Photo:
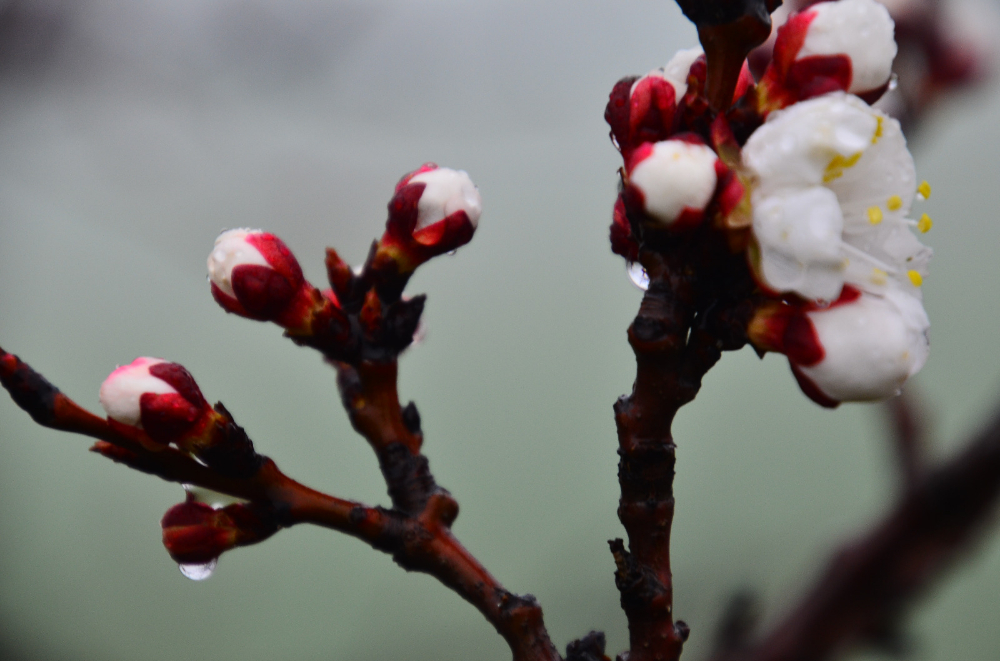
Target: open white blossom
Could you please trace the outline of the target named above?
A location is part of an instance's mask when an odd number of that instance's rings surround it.
[[[890,284],[918,298],[931,253],[910,231],[912,225],[926,231],[930,222],[925,216],[920,222],[906,220],[917,188],[914,164],[897,121],[872,108],[853,95],[835,93],[802,102],[770,114],[767,121],[751,135],[743,151],[744,162],[755,181],[752,195],[754,237],[759,254],[754,267],[766,286],[779,293],[793,292],[809,300],[824,302],[836,299],[845,283],[875,294],[884,293]]]

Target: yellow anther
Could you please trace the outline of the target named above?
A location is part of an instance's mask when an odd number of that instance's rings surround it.
[[[871,278],[871,282],[876,285],[885,285],[887,282],[887,272],[881,269],[877,268],[873,268]]]
[[[927,199],[931,196],[931,187],[929,183],[925,180],[920,183],[917,189],[917,193],[918,192],[922,198]]]
[[[886,204],[888,210],[895,211],[901,208],[903,204],[901,197],[897,195],[892,195],[894,196],[889,197]]]
[[[857,163],[863,152],[858,152],[846,158],[838,154],[831,159],[826,168],[823,178],[823,183],[828,183],[842,176],[845,169],[852,167]]]
[[[920,273],[914,270],[908,270],[907,274],[911,282],[914,286],[919,287],[922,285],[922,277]]]
[[[929,231],[933,226],[933,222],[928,214],[924,213],[920,218],[917,224],[917,228],[921,233],[925,233]]]
[[[872,144],[876,144],[883,134],[883,118],[880,116],[876,116],[877,123],[876,127],[875,132],[872,139]]]
[[[867,212],[868,218],[871,224],[876,225],[883,221],[883,216],[882,212],[880,208],[876,206],[873,206],[868,208]]]

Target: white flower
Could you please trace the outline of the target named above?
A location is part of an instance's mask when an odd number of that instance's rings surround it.
[[[414,231],[418,231],[463,210],[475,230],[482,212],[482,203],[479,191],[465,171],[439,167],[419,173],[408,180],[408,184],[424,183],[425,187],[418,203],[418,214]]]
[[[797,365],[790,356],[793,370],[806,392],[822,403],[816,392],[810,392],[810,384],[832,402],[873,401],[897,395],[905,380],[920,370],[927,358],[929,320],[919,300],[893,287],[879,296],[863,293],[856,300],[805,313],[822,350],[822,359],[812,365]]]
[[[654,143],[648,143],[637,149],[629,164],[629,185],[641,195],[643,207],[647,214],[666,225],[671,225],[680,220],[683,224],[688,218],[696,222],[701,218],[700,214],[711,200],[717,185],[716,163],[718,159],[713,149],[701,144],[694,144],[680,140],[667,140]]]
[[[754,212],[753,232],[759,254],[755,268],[764,285],[779,293],[793,292],[809,300],[827,302],[836,299],[845,283],[878,295],[892,286],[917,298],[931,252],[910,232],[910,226],[929,227],[929,218],[918,224],[906,219],[917,188],[914,165],[897,122],[851,95],[835,93],[798,103],[770,114],[767,121],[751,135],[743,150],[744,163],[755,180],[752,198]]]
[[[129,365],[121,366],[114,370],[101,385],[99,399],[109,418],[130,426],[141,427],[141,410],[140,399],[144,393],[163,394],[178,394],[177,390],[167,382],[150,373],[150,367],[168,362],[159,358],[139,357]]]
[[[834,2],[820,2],[802,13],[799,21],[808,21],[805,37],[795,57],[795,61],[814,56],[846,55],[851,61],[851,80],[848,92],[859,93],[876,89],[884,85],[890,77],[892,62],[898,50],[894,38],[894,23],[885,7],[874,0],[839,0]],[[794,18],[788,25],[795,26]]]

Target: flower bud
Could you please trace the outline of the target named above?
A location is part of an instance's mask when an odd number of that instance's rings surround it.
[[[220,234],[208,259],[208,269],[213,297],[226,311],[256,320],[273,321],[290,330],[305,330],[316,308],[321,306],[321,297],[304,279],[300,266],[292,253],[278,237],[260,230],[234,229]]]
[[[222,553],[236,547],[256,543],[269,537],[277,531],[277,524],[269,514],[251,504],[241,502],[218,508],[204,502],[199,502],[197,495],[189,494],[187,501],[171,507],[161,520],[162,538],[165,547],[172,558],[181,565],[203,565],[214,562]],[[210,492],[213,500],[226,501],[237,500],[227,496]]]
[[[180,564],[204,564],[216,559],[224,552],[236,546],[238,530],[224,510],[217,510],[205,503],[190,501],[171,507],[162,518],[161,523],[163,544],[172,558]]]
[[[376,258],[376,263],[383,263],[387,260],[395,261],[398,271],[407,274],[429,258],[454,250],[470,241],[477,227],[482,210],[482,201],[478,190],[465,171],[458,171],[428,163],[417,170],[404,176],[396,186],[395,194],[388,204],[389,215],[380,247],[381,255]]]
[[[664,226],[679,228],[695,226],[703,219],[704,210],[714,195],[718,181],[718,158],[712,149],[704,145],[676,139],[653,143],[646,143],[637,149],[627,165],[628,177],[626,195],[648,215]]]
[[[905,380],[920,370],[927,359],[929,321],[919,300],[905,291],[893,288],[880,295],[864,293],[848,287],[838,301],[828,307],[778,305],[766,306],[751,323],[750,336],[757,349],[780,351],[787,356],[792,370],[804,393],[822,406],[835,407],[841,402],[881,400],[898,394]]]
[[[775,42],[771,76],[776,78],[800,100],[839,90],[868,97],[879,95],[890,78],[892,62],[898,50],[894,40],[894,24],[886,8],[874,0],[839,0],[835,2],[821,2],[793,16],[780,28]]]
[[[110,420],[121,426],[142,429],[147,437],[160,444],[168,444],[200,430],[214,414],[189,372],[180,365],[155,358],[139,357],[129,365],[117,367],[101,385],[99,399]]]

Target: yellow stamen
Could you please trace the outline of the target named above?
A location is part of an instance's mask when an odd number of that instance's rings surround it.
[[[872,139],[872,144],[876,144],[883,134],[883,118],[880,116],[876,116],[877,123],[876,127],[875,132]]]
[[[924,213],[920,218],[917,224],[917,228],[921,233],[925,233],[929,231],[933,226],[933,222],[928,214]]]
[[[929,183],[925,180],[919,184],[917,191],[923,199],[928,199],[931,194],[931,187]]]
[[[880,208],[876,206],[873,206],[868,208],[867,212],[868,218],[871,224],[876,225],[883,221],[883,216],[882,212]]]
[[[873,268],[871,279],[872,283],[876,285],[885,285],[887,282],[887,272],[881,269],[877,268]]]
[[[907,274],[911,282],[914,286],[918,287],[922,285],[922,277],[920,273],[914,270],[908,270]]]
[[[886,205],[889,211],[893,211],[897,210],[901,208],[903,204],[901,197],[897,195],[892,195],[887,201]]]
[[[863,152],[858,152],[846,158],[838,154],[832,158],[826,168],[823,178],[823,183],[828,183],[842,176],[845,169],[852,167],[857,163]]]

